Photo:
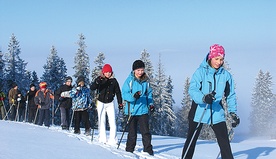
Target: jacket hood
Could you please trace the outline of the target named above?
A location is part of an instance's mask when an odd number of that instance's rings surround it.
[[[223,64],[220,68],[216,69],[212,68],[208,62],[208,57],[209,53],[208,53],[200,65],[200,67],[204,68],[205,69],[207,74],[211,73],[212,74],[216,73],[219,74],[223,72],[224,70]]]
[[[133,72],[132,70],[129,76],[131,78],[140,82],[144,82],[148,80],[149,80],[149,78],[145,72],[144,74],[141,78],[141,79],[136,78],[134,74],[134,70]]]

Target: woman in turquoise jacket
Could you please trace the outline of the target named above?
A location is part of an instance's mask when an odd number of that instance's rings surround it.
[[[133,70],[125,81],[122,88],[122,97],[126,102],[125,110],[125,114],[129,116],[128,129],[129,127],[126,147],[126,151],[130,152],[134,151],[136,145],[137,135],[137,129],[139,124],[140,131],[142,136],[142,140],[144,148],[143,151],[148,153],[149,155],[153,155],[153,152],[151,142],[151,135],[149,129],[149,111],[153,112],[154,110],[152,95],[152,90],[149,84],[148,77],[144,71],[145,65],[141,60],[136,60],[133,64]]]
[[[205,124],[209,124],[215,133],[220,148],[221,154],[223,159],[232,159],[233,157],[230,146],[226,124],[226,119],[224,111],[222,104],[222,100],[225,95],[228,108],[227,112],[228,111],[232,117],[235,122],[231,125],[234,127],[239,124],[239,119],[236,113],[237,109],[236,96],[234,89],[234,83],[231,74],[226,70],[222,66],[224,62],[225,51],[223,47],[217,44],[215,44],[210,47],[210,51],[199,67],[193,75],[191,80],[189,89],[189,93],[193,101],[189,115],[189,129],[186,142],[185,143],[182,154],[182,158],[188,159],[192,158],[197,140],[203,123]],[[188,149],[188,152],[185,151]]]

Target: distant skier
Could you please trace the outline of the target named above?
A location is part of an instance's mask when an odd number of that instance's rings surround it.
[[[1,119],[5,119],[3,118],[5,117],[7,112],[6,111],[5,105],[4,102],[6,96],[4,92],[3,92],[1,88],[0,89],[0,107],[1,115]]]
[[[34,101],[35,95],[37,91],[35,85],[33,84],[30,85],[30,89],[27,93],[25,97],[26,100],[28,100],[27,102],[27,106],[26,104],[28,111],[28,121],[29,123],[33,123],[34,121],[35,116],[37,108],[37,107]]]
[[[69,91],[73,88],[71,84],[72,84],[72,78],[69,76],[65,78],[65,83],[58,88],[55,93],[55,99],[58,99],[59,103],[59,107],[61,115],[61,124],[62,130],[69,130],[70,118],[70,110],[72,106],[72,99],[67,97],[62,97],[61,94],[62,92]]]
[[[10,120],[12,121],[16,120],[15,119],[17,108],[17,98],[18,90],[18,86],[15,82],[14,84],[13,82],[12,87],[9,91],[8,95],[9,103],[10,109],[9,107],[10,116]]]
[[[40,89],[36,92],[36,95],[34,100],[36,105],[37,105],[39,110],[39,114],[38,125],[42,126],[44,122],[44,126],[49,127],[50,125],[50,109],[52,102],[52,101],[54,98],[52,92],[48,89],[47,88],[47,83],[45,82],[41,82],[39,85]]]
[[[187,138],[184,147],[183,146],[182,158],[188,159],[192,159],[198,137],[202,128],[202,123],[209,124],[215,133],[220,148],[222,159],[233,159],[233,157],[229,141],[227,129],[225,120],[224,111],[223,107],[221,103],[223,96],[227,97],[226,98],[228,109],[229,112],[234,121],[233,126],[234,127],[238,125],[240,121],[238,116],[236,115],[237,109],[236,95],[234,88],[234,82],[230,73],[222,67],[224,62],[225,52],[223,47],[217,44],[215,44],[210,47],[210,51],[204,59],[200,66],[193,75],[191,80],[189,89],[189,93],[193,101],[189,115],[189,128]],[[208,106],[205,112],[206,105]],[[203,116],[202,121],[201,118],[202,114]],[[195,135],[193,139],[194,132]]]

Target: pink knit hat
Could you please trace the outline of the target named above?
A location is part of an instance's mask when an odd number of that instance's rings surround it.
[[[210,51],[208,56],[208,60],[209,60],[215,57],[220,56],[224,57],[225,55],[225,51],[223,47],[224,46],[222,46],[218,44],[213,44],[215,45],[210,46]]]

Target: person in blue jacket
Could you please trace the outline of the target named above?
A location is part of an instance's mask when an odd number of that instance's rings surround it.
[[[189,93],[192,99],[192,104],[191,109],[188,116],[189,122],[189,128],[187,137],[182,153],[182,158],[191,159],[193,155],[198,137],[202,128],[203,123],[205,124],[209,124],[215,133],[221,153],[222,159],[233,159],[233,157],[229,141],[226,123],[226,119],[224,109],[221,103],[224,96],[227,102],[228,110],[233,120],[232,126],[235,127],[239,124],[240,120],[236,114],[237,110],[236,93],[235,95],[234,84],[231,74],[222,66],[224,62],[225,51],[222,45],[215,44],[210,47],[210,50],[206,57],[201,64],[199,68],[195,71],[190,82]]]
[[[71,88],[73,89],[69,91],[65,91],[61,93],[61,97],[65,98],[68,97],[68,98],[72,98],[72,109],[74,114],[73,114],[75,119],[74,128],[74,132],[75,134],[79,134],[81,133],[80,128],[80,124],[82,120],[84,122],[85,132],[84,134],[88,136],[89,135],[91,134],[91,129],[88,112],[87,112],[91,105],[92,101],[91,95],[90,94],[90,90],[85,84],[85,79],[83,76],[79,76],[77,79],[76,84],[77,82],[77,87]]]
[[[132,71],[125,81],[122,88],[122,98],[126,101],[126,105],[124,110],[126,115],[128,115],[128,133],[126,147],[126,151],[132,153],[134,150],[136,145],[138,124],[139,126],[142,137],[143,147],[144,147],[143,151],[148,153],[150,155],[154,155],[153,150],[151,143],[151,138],[152,140],[151,134],[149,128],[149,111],[153,112],[154,110],[152,95],[152,89],[149,84],[149,79],[147,75],[144,70],[145,70],[145,66],[144,62],[140,60],[137,60],[133,62]]]

